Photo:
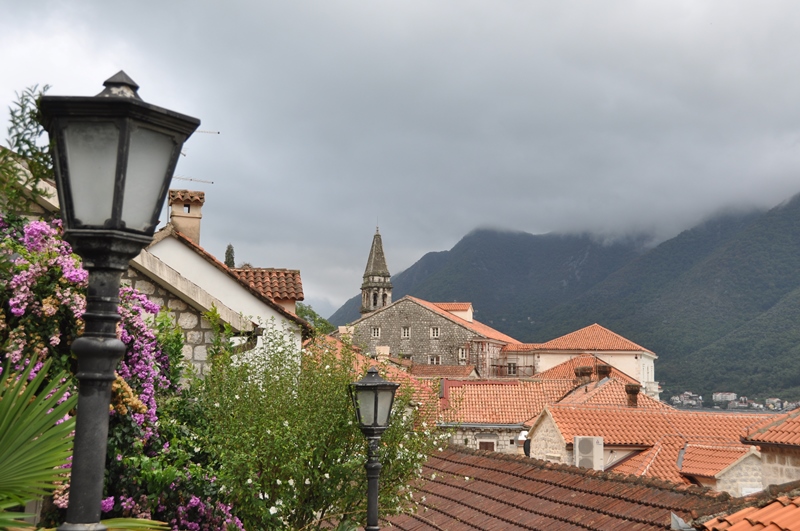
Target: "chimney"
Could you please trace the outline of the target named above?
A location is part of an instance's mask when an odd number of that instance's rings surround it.
[[[390,346],[376,346],[376,358],[380,361],[384,361],[388,359],[390,355]]]
[[[607,364],[598,364],[596,367],[597,374],[598,376],[598,380],[602,380],[602,379],[610,377],[612,370],[611,365]]]
[[[637,384],[629,383],[625,385],[625,390],[627,394],[627,405],[630,407],[638,407],[638,395],[641,389],[641,385]]]
[[[170,220],[175,229],[183,234],[195,244],[200,245],[200,226],[202,215],[201,210],[205,200],[204,192],[200,191],[180,190],[169,190]]]
[[[591,366],[579,366],[574,368],[574,372],[577,379],[581,385],[589,383],[591,381],[591,377],[593,370]]]

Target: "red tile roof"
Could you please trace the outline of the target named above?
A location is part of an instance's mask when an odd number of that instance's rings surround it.
[[[653,353],[647,349],[597,324],[593,324],[589,326],[539,345],[537,350],[559,350],[582,351],[641,351]]]
[[[414,498],[418,505],[417,513],[391,517],[388,522],[401,531],[523,530],[572,531],[661,530],[670,529],[671,512],[685,520],[702,515],[717,514],[734,506],[729,497],[697,487],[677,486],[660,481],[627,478],[618,475],[550,463],[523,457],[449,447],[440,452],[434,452],[426,462]]]
[[[792,497],[784,496],[778,498],[762,508],[749,507],[729,515],[717,517],[706,522],[700,529],[708,531],[800,531],[800,497]]]
[[[750,453],[756,451],[755,446],[747,446],[732,444],[725,445],[694,443],[690,442],[685,445],[683,459],[680,469],[683,474],[693,476],[714,477]]]
[[[417,377],[426,378],[468,378],[475,370],[475,365],[431,365],[417,364],[411,366],[411,374]]]
[[[300,272],[296,270],[268,268],[251,268],[235,269],[231,269],[236,276],[264,295],[274,300],[288,300],[303,301],[304,297]]]
[[[449,312],[458,311],[468,311],[472,308],[472,304],[468,302],[435,302],[431,303],[442,309]]]
[[[679,484],[691,484],[690,480],[681,474],[677,466],[679,453],[686,443],[686,439],[678,435],[666,435],[655,442],[653,446],[616,465],[612,466],[610,470],[617,473],[638,476],[657,478]]]
[[[796,409],[791,412],[772,417],[760,425],[754,427],[746,437],[747,441],[757,444],[770,444],[791,445],[796,446],[800,445],[800,409]]]
[[[554,403],[575,386],[572,380],[557,380],[535,381],[507,380],[498,381],[486,380],[442,380],[442,395],[440,406],[442,420],[448,423],[475,424],[486,424],[495,425],[499,424],[522,425],[537,416],[547,404]]]
[[[181,190],[177,190],[169,189],[169,204],[176,202],[197,202],[204,203],[205,199],[205,194],[203,191]]]
[[[436,304],[407,295],[400,300],[408,299],[448,319],[469,329],[475,333],[484,337],[506,343],[518,343],[517,340],[498,331],[484,324],[474,320],[470,322],[459,317],[443,309]]]
[[[575,436],[603,436],[605,445],[651,446],[667,435],[680,435],[693,440],[700,439],[722,441],[736,444],[745,433],[747,428],[763,422],[766,414],[745,413],[699,412],[665,408],[661,409],[616,407],[584,406],[570,406],[555,404],[547,407],[542,415],[550,415],[566,441],[572,441]]]
[[[580,386],[569,393],[558,402],[559,405],[583,405],[606,406],[628,407],[628,397],[625,387],[626,381],[622,382],[612,377]],[[637,408],[660,409],[673,409],[672,407],[640,392],[637,396]]]
[[[541,344],[537,343],[513,343],[502,347],[502,352],[507,353],[524,352],[531,351],[539,349]]]
[[[597,365],[607,365],[603,360],[592,354],[579,355],[552,368],[534,375],[535,378],[546,379],[568,379],[575,378],[575,368],[582,366],[589,366],[593,368],[592,379],[597,381]],[[612,366],[610,376],[625,383],[640,383],[636,379],[617,369]]]

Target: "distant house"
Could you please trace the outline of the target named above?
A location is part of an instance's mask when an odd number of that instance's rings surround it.
[[[677,483],[703,485],[738,496],[761,490],[761,455],[753,444],[739,440],[748,428],[764,422],[765,415],[698,412],[673,409],[642,394],[635,405],[609,406],[598,403],[572,404],[567,401],[547,406],[534,422],[529,432],[531,457],[558,463],[581,463],[590,468],[657,478]],[[650,401],[648,407],[641,407],[644,401]]]
[[[647,395],[659,399],[660,388],[654,374],[654,361],[658,358],[655,353],[597,324],[594,324],[541,344],[509,344],[503,347],[501,356],[506,359],[515,358],[518,364],[534,367],[536,374],[545,371],[572,358],[586,354],[595,355],[606,363],[635,378],[640,384]]]

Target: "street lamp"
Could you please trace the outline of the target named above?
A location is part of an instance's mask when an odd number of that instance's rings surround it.
[[[105,466],[111,385],[115,378],[115,370],[127,347],[116,336],[120,280],[130,261],[151,241],[183,143],[200,124],[200,120],[142,102],[137,93],[138,85],[121,71],[103,83],[106,89],[94,97],[43,96],[40,102],[42,121],[54,145],[54,165],[65,238],[81,258],[89,274],[84,334],[75,340],[72,347],[78,361],[79,392],[71,476],[70,496],[66,521],[58,531],[95,531],[107,529],[99,523]]]
[[[377,453],[381,436],[389,425],[392,406],[396,390],[400,384],[387,381],[380,377],[376,368],[372,366],[363,378],[357,382],[351,384],[350,392],[361,430],[368,442],[368,459],[366,465],[368,483],[367,524],[364,531],[378,531],[378,505],[379,479],[381,468]]]

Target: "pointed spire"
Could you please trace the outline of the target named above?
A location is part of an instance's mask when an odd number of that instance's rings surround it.
[[[381,236],[379,232],[379,228],[376,227],[376,232],[374,236],[366,267],[364,274],[364,278],[372,276],[383,276],[388,277],[390,276],[386,262],[385,255],[383,249]]]

